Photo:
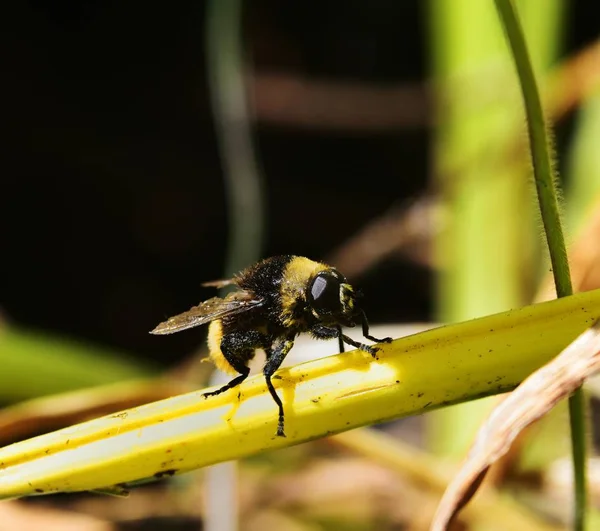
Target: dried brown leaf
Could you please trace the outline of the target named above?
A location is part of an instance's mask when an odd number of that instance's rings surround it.
[[[454,517],[471,498],[477,490],[490,465],[506,453],[517,436],[523,429],[544,415],[581,385],[585,378],[600,370],[600,320],[577,338],[554,359],[526,379],[500,404],[496,407],[481,428],[465,462],[446,490],[439,505],[431,527],[431,531],[445,531]]]

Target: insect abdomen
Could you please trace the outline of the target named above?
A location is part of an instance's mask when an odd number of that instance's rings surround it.
[[[211,322],[208,331],[208,338],[209,356],[210,358],[217,368],[226,373],[231,374],[237,374],[237,371],[232,367],[223,354],[221,350],[221,342],[223,335],[222,321],[220,319]]]

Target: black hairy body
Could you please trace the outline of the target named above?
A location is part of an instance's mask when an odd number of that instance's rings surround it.
[[[279,409],[278,436],[284,436],[284,408],[270,380],[291,349],[298,334],[307,332],[317,339],[338,339],[340,351],[344,352],[344,343],[365,351],[375,356],[378,348],[357,342],[342,333],[342,326],[362,325],[363,334],[368,340],[390,342],[391,338],[379,340],[369,335],[369,325],[365,314],[359,305],[360,295],[337,270],[325,264],[299,256],[285,255],[266,259],[246,269],[230,280],[206,283],[213,286],[234,285],[239,289],[223,298],[215,297],[158,325],[151,333],[158,334],[169,334],[210,322],[208,341],[210,357],[221,370],[236,375],[230,382],[216,391],[205,393],[205,397],[217,395],[242,383],[249,375],[249,363],[253,358],[257,349],[264,349],[266,361],[263,371],[269,391]]]

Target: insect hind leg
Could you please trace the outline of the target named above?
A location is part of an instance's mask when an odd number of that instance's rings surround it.
[[[260,333],[256,331],[236,331],[223,336],[220,343],[220,350],[228,365],[240,374],[223,386],[215,391],[207,392],[202,395],[206,398],[218,395],[228,390],[238,386],[249,376],[250,371],[248,364],[253,358],[255,353],[255,349],[263,346],[264,342],[264,336]]]
[[[214,391],[203,393],[203,397],[207,398],[209,397],[218,395],[241,384],[249,375],[250,370],[248,367],[244,367],[243,371],[235,369],[242,373],[233,379],[229,382],[220,388]]]

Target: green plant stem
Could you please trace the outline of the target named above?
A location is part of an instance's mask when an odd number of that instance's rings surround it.
[[[497,8],[501,16],[517,69],[524,101],[533,162],[534,176],[542,218],[547,239],[557,293],[558,297],[567,296],[573,294],[565,243],[560,219],[556,188],[554,182],[547,132],[541,102],[533,69],[528,52],[523,31],[513,4],[511,0],[495,0]]]
[[[249,107],[247,99],[246,64],[242,34],[243,4],[240,0],[212,0],[207,4],[206,21],[206,53],[208,84],[219,152],[223,169],[230,232],[225,271],[225,278],[232,276],[241,269],[257,261],[261,255],[265,223],[264,188],[260,169],[253,143]]]
[[[512,0],[494,0],[503,24],[513,56],[518,74],[526,112],[533,164],[534,176],[542,218],[547,239],[557,295],[559,297],[571,295],[573,291],[571,281],[565,243],[560,219],[557,195],[553,176],[547,132],[540,98],[532,65],[528,52],[524,34]],[[585,402],[582,390],[578,389],[569,400],[570,423],[574,472],[575,496],[574,527],[577,531],[585,529],[585,514],[587,502],[585,457],[586,451]]]
[[[572,452],[574,475],[575,499],[574,524],[574,529],[578,531],[584,531],[585,525],[587,502],[586,453],[586,404],[583,390],[580,387],[569,399],[569,414],[571,433]]]

